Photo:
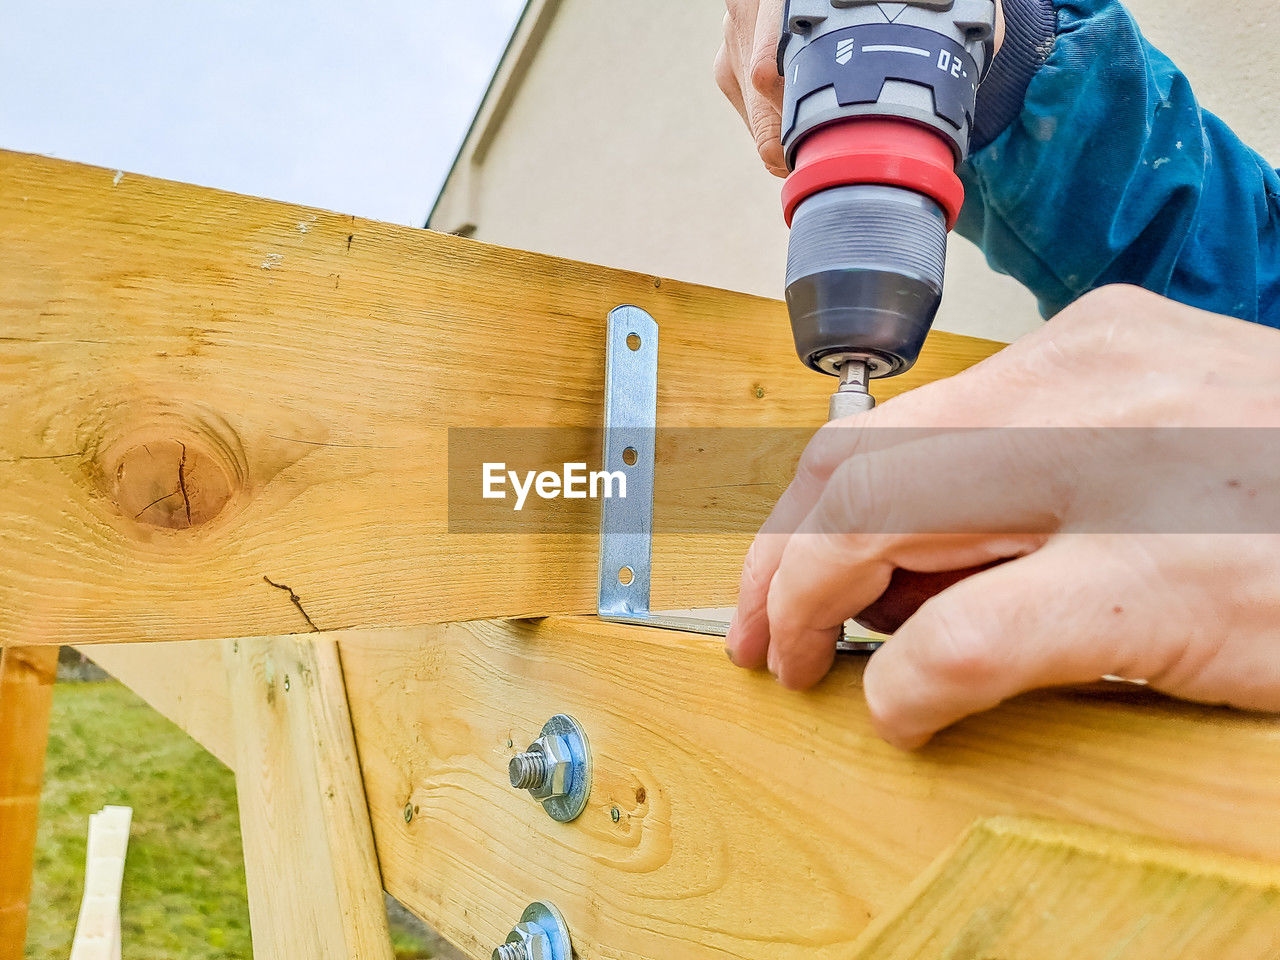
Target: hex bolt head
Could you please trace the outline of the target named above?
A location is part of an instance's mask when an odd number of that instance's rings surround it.
[[[566,796],[570,792],[574,757],[566,738],[559,736],[544,734],[536,743],[543,758],[544,775],[541,782],[530,788],[531,795],[540,801]]]
[[[512,788],[528,790],[532,797],[542,803],[547,813],[557,821],[568,822],[579,816],[585,807],[590,791],[592,765],[589,745],[584,729],[576,720],[565,715],[557,715],[545,724],[540,735],[527,750],[512,757],[507,767]]]
[[[513,928],[505,943],[495,948],[492,954],[492,960],[572,960],[573,953],[568,930],[562,916],[554,906],[544,901],[538,901],[526,908],[519,923]]]

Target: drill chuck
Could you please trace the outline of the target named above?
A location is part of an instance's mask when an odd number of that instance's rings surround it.
[[[863,355],[871,360],[875,376],[893,376],[913,366],[941,301],[947,237],[946,221],[940,207],[930,199],[908,190],[881,185],[855,185],[827,189],[800,206],[793,221],[787,268],[786,294],[798,356],[812,369],[837,375],[841,358]]]
[[[857,407],[846,369],[851,364],[871,378],[896,375],[909,369],[916,361],[942,300],[947,234],[959,216],[964,194],[955,167],[966,157],[978,84],[991,60],[995,10],[994,0],[916,0],[912,3],[872,3],[855,0],[789,0],[778,59],[784,79],[783,146],[792,172],[783,190],[784,209],[791,231],[785,290],[798,354],[806,366],[845,380],[831,410]]]

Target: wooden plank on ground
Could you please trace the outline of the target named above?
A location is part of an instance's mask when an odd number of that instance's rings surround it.
[[[0,644],[205,639],[595,610],[595,527],[569,535],[449,534],[446,491],[449,427],[597,427],[602,420],[604,321],[613,306],[631,302],[652,312],[661,326],[659,420],[661,425],[814,428],[824,416],[831,380],[808,372],[795,359],[784,306],[777,302],[491,246],[424,231],[15,153],[0,153],[0,217],[6,228],[0,271],[0,485],[7,497],[0,527]],[[747,534],[706,536],[672,533],[656,541],[654,601],[671,608],[732,603]],[[997,349],[996,344],[938,333],[914,372],[885,385],[886,394],[959,371]],[[726,477],[718,498],[763,509],[777,490]]]
[[[132,814],[131,807],[109,805],[89,817],[84,892],[69,960],[121,960],[122,952],[120,913],[123,879]]]
[[[38,813],[58,655],[57,647],[10,647],[0,651],[0,960],[19,960],[23,955],[30,895]]]
[[[1280,869],[1272,865],[1207,855],[1122,834],[1037,821],[1002,819],[978,823],[955,849],[918,880],[905,904],[877,920],[860,941],[855,960],[917,960],[921,958],[1000,958],[1004,960],[1168,960],[1172,958],[1212,958],[1216,960],[1272,960],[1280,955]]]
[[[859,664],[845,663],[812,695],[787,692],[767,676],[742,674],[727,662],[718,639],[574,619],[520,624],[481,623],[339,637],[384,884],[391,893],[459,945],[482,957],[525,903],[545,896],[564,910],[585,959],[846,958],[870,918],[891,907],[911,882],[977,819],[1001,815],[1038,815],[1121,830],[1280,864],[1280,719],[1178,704],[1126,687],[1039,694],[958,726],[918,755],[897,752],[874,737],[861,690]],[[507,761],[558,711],[583,721],[594,748],[596,779],[585,813],[575,823],[560,826],[507,784]]]
[[[332,638],[297,638],[225,641],[224,652],[232,710],[236,779],[244,850],[254,954],[260,960],[290,960],[296,956],[322,960],[391,960],[392,952],[378,866],[343,683],[337,644]]]

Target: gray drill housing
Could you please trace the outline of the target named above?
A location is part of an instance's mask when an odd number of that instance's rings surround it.
[[[825,125],[858,116],[899,118],[937,130],[951,144],[957,165],[967,157],[978,86],[993,58],[995,0],[917,0],[911,3],[876,3],[863,0],[788,0],[778,57],[785,88],[781,138],[788,164],[794,167],[797,148],[806,135]],[[802,200],[794,213],[787,268],[787,298],[799,358],[812,368],[836,376],[850,359],[865,362],[871,377],[895,376],[913,366],[941,303],[948,227],[944,211],[930,196],[896,186],[868,184],[834,187]]]

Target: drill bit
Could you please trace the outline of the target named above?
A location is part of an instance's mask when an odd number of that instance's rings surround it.
[[[868,392],[869,364],[864,360],[851,358],[839,365],[840,383],[837,391],[831,398],[829,406],[829,420],[833,421],[869,411],[875,407],[875,398]]]

